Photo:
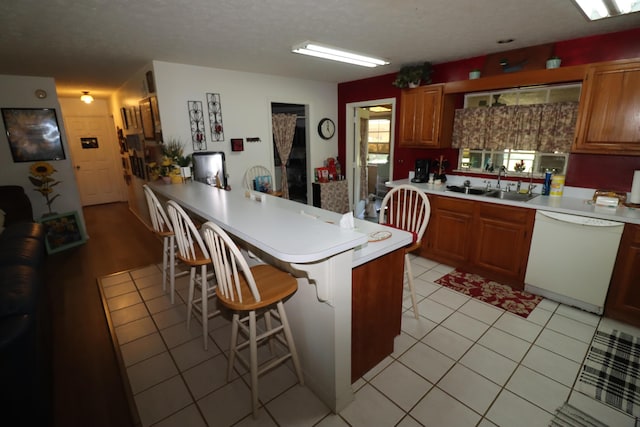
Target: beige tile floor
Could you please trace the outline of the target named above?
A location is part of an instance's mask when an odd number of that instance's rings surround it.
[[[421,258],[412,261],[419,298],[420,319],[416,320],[410,312],[403,314],[401,335],[396,338],[394,353],[352,385],[356,399],[339,414],[333,414],[308,388],[299,386],[290,366],[285,365],[261,377],[259,397],[262,406],[257,420],[251,417],[248,381],[244,371],[236,375],[232,382],[226,383],[226,353],[229,337],[228,321],[219,317],[211,320],[208,351],[203,350],[200,323],[192,322],[190,331],[186,327],[186,277],[177,280],[178,298],[173,306],[161,288],[161,270],[155,266],[109,276],[101,281],[139,417],[144,426],[433,426],[547,426],[557,408],[567,401],[611,426],[634,427],[634,419],[573,390],[578,371],[596,329],[622,328],[640,336],[639,330],[546,299],[525,319],[435,284],[434,281],[453,269]],[[404,308],[410,308],[409,299],[405,297]]]

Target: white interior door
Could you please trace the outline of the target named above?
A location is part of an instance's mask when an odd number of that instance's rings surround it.
[[[114,128],[109,118],[98,116],[70,116],[65,118],[65,124],[80,194],[81,202],[83,206],[121,201],[121,191],[122,179],[118,173],[115,152],[117,145]]]

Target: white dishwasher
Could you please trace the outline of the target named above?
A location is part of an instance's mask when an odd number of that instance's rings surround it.
[[[607,293],[623,229],[624,223],[587,217],[537,210],[525,279],[525,290],[544,297],[602,315]]]

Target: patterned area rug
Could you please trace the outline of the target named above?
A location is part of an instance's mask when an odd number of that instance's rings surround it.
[[[531,294],[527,292],[514,290],[509,286],[498,283],[484,278],[478,275],[465,272],[458,270],[457,269],[435,281],[439,284],[511,312],[522,317],[526,318],[542,299],[542,297]]]
[[[636,417],[640,417],[640,381],[638,376],[640,360],[640,338],[615,330],[610,333],[597,330],[580,373],[577,389],[590,396],[600,401]]]
[[[550,424],[551,427],[607,427],[607,425],[576,408],[567,403],[566,402],[563,406],[557,409],[555,415]]]

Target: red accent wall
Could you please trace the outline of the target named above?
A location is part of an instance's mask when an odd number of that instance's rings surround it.
[[[640,157],[571,154],[566,180],[566,185],[579,187],[608,189],[619,191],[630,191],[633,171],[640,170]],[[557,42],[554,47],[555,54],[562,58],[562,65],[566,66],[628,58],[640,58],[640,28],[631,30]],[[348,103],[396,97],[396,124],[399,122],[400,90],[391,84],[395,77],[395,72],[382,76],[338,84],[338,129],[345,129],[345,110]],[[457,150],[450,149],[436,150],[414,149],[404,149],[396,147],[394,151],[394,179],[402,179],[407,177],[409,171],[414,169],[415,160],[419,158],[437,158],[442,155],[449,160],[450,165],[457,165]],[[433,65],[432,83],[441,83],[468,79],[468,70],[484,67],[485,55],[456,61]],[[344,162],[346,151],[346,142],[344,132],[338,132],[338,148],[340,161]],[[395,126],[395,140],[399,139],[398,125]]]

